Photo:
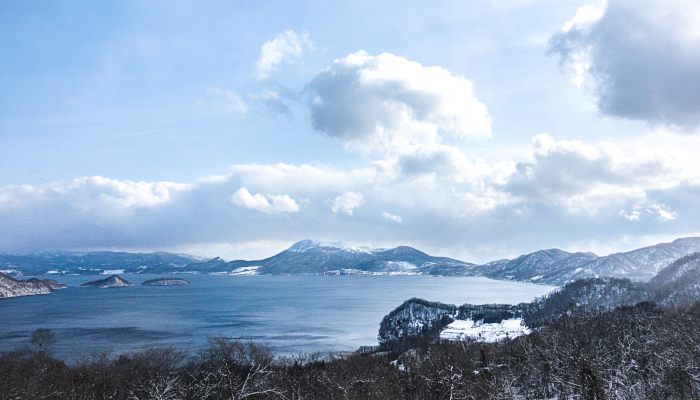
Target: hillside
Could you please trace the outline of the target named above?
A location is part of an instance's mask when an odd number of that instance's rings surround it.
[[[487,330],[489,324],[499,324],[506,320],[521,319],[524,325],[531,328],[541,327],[564,316],[595,313],[607,311],[644,302],[655,303],[665,307],[681,308],[689,306],[700,300],[700,252],[682,258],[663,269],[649,282],[634,282],[627,279],[611,278],[592,278],[579,280],[568,284],[539,299],[526,303],[515,305],[502,304],[482,305],[465,304],[458,307],[451,305],[431,302],[420,299],[410,299],[385,316],[380,325],[379,342],[385,344],[407,340],[414,340],[418,337],[428,335],[431,340],[439,339],[440,333],[454,321],[474,321]]]
[[[495,279],[502,279],[528,281],[539,283],[561,285],[581,279],[603,277],[609,277],[629,279],[633,281],[646,281],[652,278],[662,269],[676,260],[687,255],[700,251],[700,238],[694,237],[676,239],[669,243],[662,243],[626,252],[617,253],[606,256],[598,256],[592,253],[569,253],[559,249],[542,250],[521,256],[511,260],[502,260],[485,264],[474,269],[475,274]]]

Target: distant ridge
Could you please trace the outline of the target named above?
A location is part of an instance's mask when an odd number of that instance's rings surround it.
[[[416,275],[467,276],[482,276],[494,279],[525,281],[544,284],[561,285],[581,279],[601,277],[625,278],[634,281],[648,281],[666,266],[683,257],[700,251],[700,237],[689,237],[601,257],[591,252],[568,252],[557,248],[540,250],[511,259],[499,260],[480,265],[444,257],[437,257],[408,246],[400,246],[389,249],[377,249],[347,246],[340,242],[324,242],[306,239],[297,242],[278,254],[259,260],[241,260],[227,261],[218,257],[205,261],[189,256],[166,253],[89,252],[85,253],[57,252],[22,255],[0,255],[0,269],[22,275],[60,274],[64,273],[88,275],[117,273],[148,274],[197,273],[239,275]]]
[[[677,239],[669,243],[662,243],[626,252],[616,253],[606,256],[600,257],[592,253],[570,253],[557,249],[542,250],[521,256],[511,260],[502,260],[486,264],[477,268],[477,274],[496,279],[504,279],[519,280],[559,285],[585,278],[606,277],[625,278],[634,281],[646,281],[652,278],[663,268],[682,257],[700,251],[700,237],[689,237]]]
[[[157,274],[165,272],[175,272],[189,264],[201,260],[195,257],[164,252],[144,253],[114,252],[108,251],[74,252],[53,251],[22,255],[0,254],[0,270],[16,271],[27,276],[68,273],[72,274],[91,275],[104,273],[108,271],[119,270],[125,273],[150,273]]]
[[[590,252],[579,252],[571,253],[557,248],[540,250],[508,260],[501,260],[479,265],[443,257],[435,257],[408,246],[401,246],[391,249],[374,249],[363,247],[350,247],[338,242],[323,242],[306,239],[295,243],[287,249],[274,256],[265,259],[252,261],[240,260],[226,262],[218,257],[206,262],[188,265],[186,270],[225,273],[236,275],[267,274],[357,274],[473,276],[482,276],[494,279],[524,281],[547,284],[560,285],[580,279],[602,277],[625,278],[634,281],[647,281],[657,274],[661,269],[682,257],[700,251],[700,237],[678,238],[670,243],[662,243],[626,252],[617,253],[602,257]]]

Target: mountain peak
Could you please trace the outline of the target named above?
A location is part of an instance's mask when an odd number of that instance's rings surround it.
[[[543,249],[535,252],[535,254],[559,255],[560,255],[571,254],[563,250],[556,248],[549,248],[547,249]]]
[[[316,240],[308,239],[304,239],[294,243],[293,245],[289,247],[289,251],[297,252],[301,252],[320,247],[325,247],[322,242]]]
[[[675,244],[695,244],[699,242],[700,242],[700,237],[682,237],[684,238],[679,238],[674,240],[672,243]]]
[[[350,247],[339,241],[337,242],[327,242],[309,239],[304,239],[293,244],[288,250],[292,252],[303,252],[314,249],[319,249],[323,248],[341,250],[354,251],[361,250],[358,248]]]

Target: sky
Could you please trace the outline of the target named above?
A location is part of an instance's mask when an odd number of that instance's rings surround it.
[[[700,3],[689,0],[632,0],[587,1],[485,0],[481,1],[432,1],[264,2],[220,1],[0,2],[0,252],[19,253],[53,250],[164,250],[225,259],[266,257],[305,237],[377,248],[409,244],[427,252],[482,263],[551,247],[608,254],[700,233],[700,16]]]

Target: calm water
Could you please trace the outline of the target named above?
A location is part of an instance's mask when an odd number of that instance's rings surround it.
[[[384,315],[410,297],[415,297],[455,304],[472,303],[514,303],[526,301],[550,291],[552,287],[523,283],[496,281],[483,278],[406,277],[318,276],[257,276],[247,277],[186,275],[192,285],[165,287],[135,286],[123,288],[103,289],[77,286],[81,283],[101,277],[62,277],[61,281],[71,286],[52,294],[0,300],[0,351],[6,351],[27,343],[31,332],[38,328],[49,328],[56,334],[55,352],[60,356],[74,358],[98,351],[126,352],[156,346],[171,346],[192,351],[206,347],[208,338],[221,336],[266,343],[279,353],[342,351],[376,343],[379,322]],[[139,283],[156,276],[138,275],[123,275],[133,283]]]

